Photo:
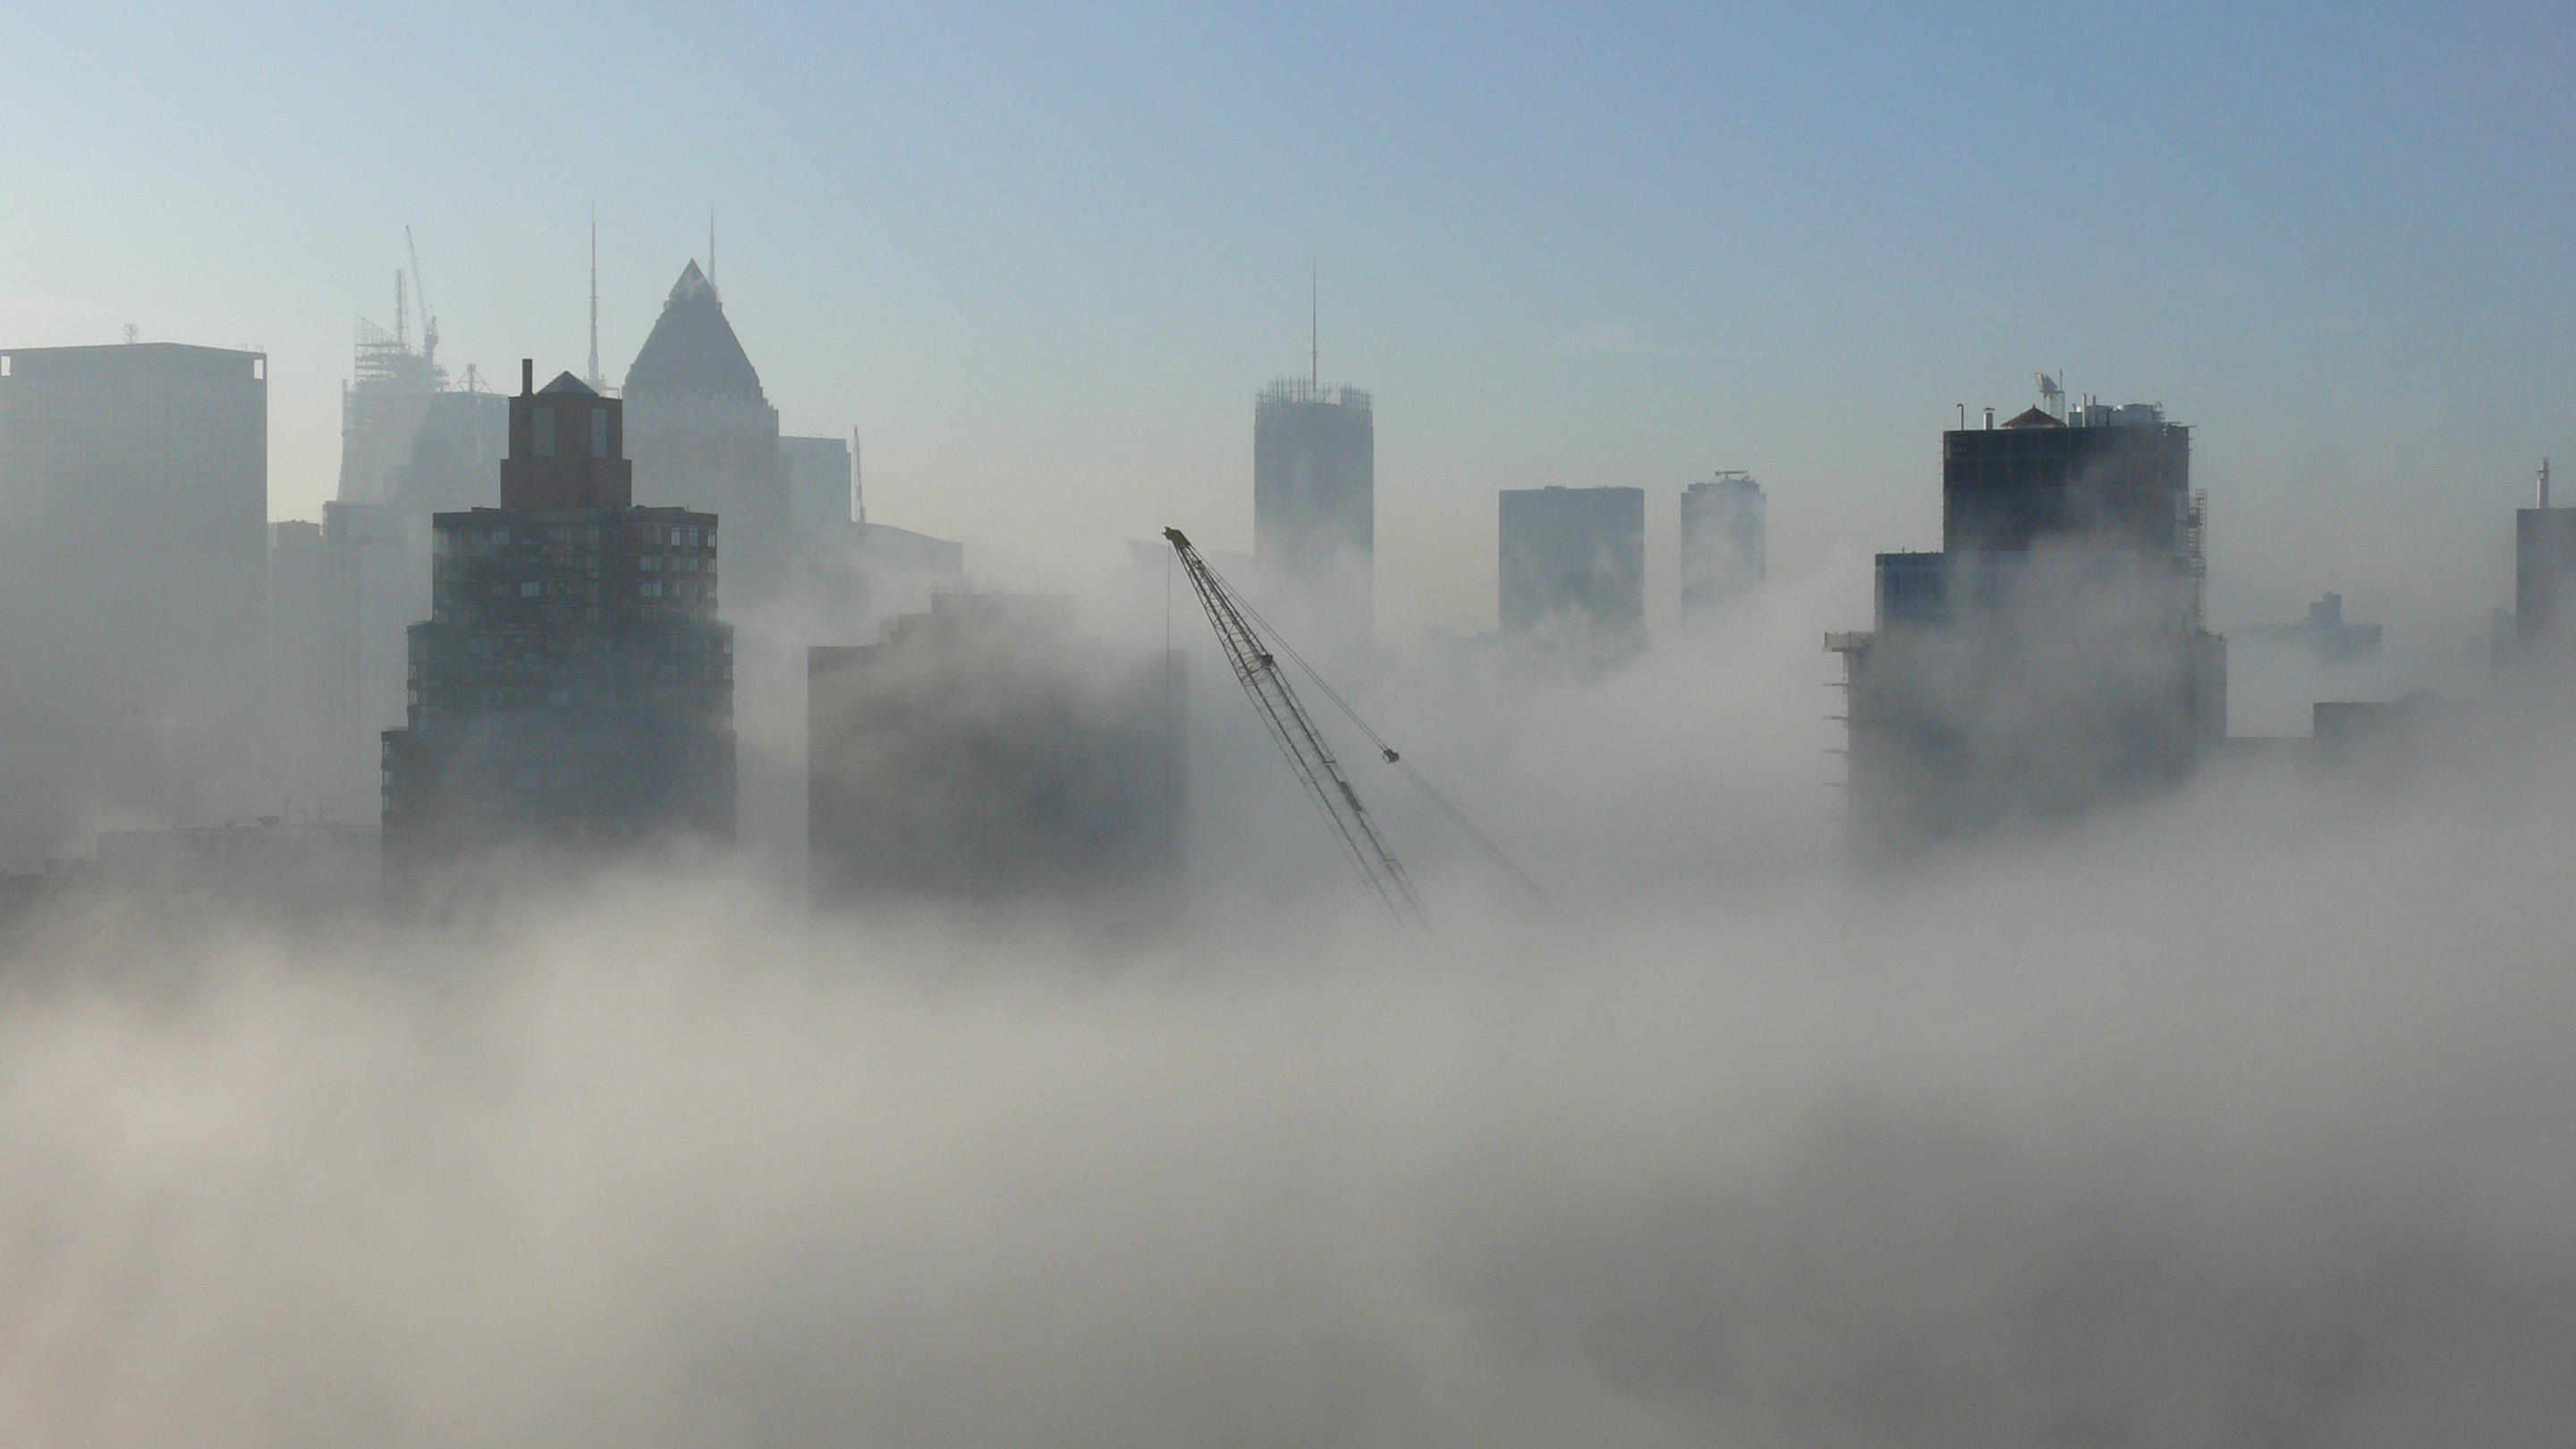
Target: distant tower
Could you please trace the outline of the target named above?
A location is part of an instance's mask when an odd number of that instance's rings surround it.
[[[757,374],[729,323],[713,283],[694,261],[686,266],[626,376],[624,390],[637,497],[651,503],[709,510],[722,517],[728,540],[729,598],[739,607],[754,607],[775,598],[785,587],[793,516],[788,479],[779,462],[779,413],[767,400]]]
[[[623,456],[623,406],[564,373],[540,392],[523,366],[522,392],[510,400],[510,451],[500,468],[501,507],[437,514],[432,617],[410,628],[412,695],[408,727],[383,732],[384,847],[387,870],[399,886],[494,847],[540,848],[587,856],[685,834],[727,840],[733,836],[732,629],[717,620],[717,518],[705,512],[631,505],[632,464]]]
[[[268,596],[268,422],[265,355],[168,343],[140,342],[99,346],[0,350],[0,859],[32,860],[67,843],[62,832],[105,813],[181,825],[254,805],[266,791],[243,775],[254,746]]]
[[[1644,643],[1644,492],[1636,487],[1548,488],[1502,491],[1499,496],[1498,614],[1501,631],[1507,635],[1547,637],[1588,649],[1633,650]]]
[[[1712,481],[1690,484],[1680,500],[1680,605],[1685,617],[1706,617],[1748,601],[1758,594],[1767,576],[1767,509],[1764,491],[1747,471],[1719,471]]]
[[[2565,647],[2571,607],[2576,607],[2576,509],[2551,506],[2550,463],[2544,458],[2537,473],[2534,507],[2516,510],[2516,592],[2514,620],[2514,643],[2525,653]]]
[[[1301,645],[1337,651],[1366,651],[1374,642],[1374,428],[1371,395],[1349,385],[1323,389],[1311,377],[1275,380],[1255,400],[1254,536],[1259,595]]]

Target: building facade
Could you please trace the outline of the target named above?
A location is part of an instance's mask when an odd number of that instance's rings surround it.
[[[0,684],[0,859],[77,848],[62,834],[100,817],[197,825],[245,811],[267,795],[255,761],[267,605],[267,358],[258,353],[164,343],[0,350]]]
[[[2225,741],[2226,648],[2201,626],[2203,504],[2189,486],[2189,432],[2151,405],[2084,407],[2064,421],[2036,407],[2000,427],[1944,433],[1944,550],[1877,557],[1875,630],[1827,637],[1844,659],[1848,701],[1848,835],[1854,857],[1873,864],[1903,860],[1942,841],[2070,820],[2106,803],[2142,797],[2175,784]]]
[[[1707,618],[1749,602],[1758,596],[1767,577],[1767,499],[1761,487],[1747,471],[1719,471],[1713,480],[1687,485],[1680,499],[1680,608],[1684,618]]]
[[[1367,651],[1374,643],[1374,424],[1372,396],[1352,386],[1321,387],[1303,378],[1277,380],[1257,395],[1255,419],[1254,533],[1257,595],[1303,648],[1342,653]]]
[[[1070,601],[1052,596],[942,593],[927,613],[894,620],[878,645],[809,649],[809,879],[813,902],[824,909],[902,898],[994,905],[1132,907],[1161,899],[1179,870],[1186,773],[1182,658],[1179,652],[1112,647],[1076,633]]]
[[[1504,489],[1499,496],[1498,616],[1503,635],[1541,639],[1592,650],[1630,651],[1642,647],[1646,631],[1644,573],[1644,490],[1625,487]]]
[[[411,627],[409,723],[382,735],[385,871],[408,884],[486,850],[516,846],[588,857],[687,836],[730,841],[734,828],[732,629],[718,620],[717,516],[706,511],[632,505],[632,464],[624,457],[622,406],[565,373],[539,393],[524,372],[521,394],[510,400],[510,451],[501,468],[501,506],[435,516],[431,618]]]
[[[650,505],[708,508],[726,520],[729,598],[736,609],[757,608],[777,598],[787,586],[794,515],[787,474],[781,467],[779,418],[728,320],[715,287],[693,261],[686,266],[631,366],[623,387],[637,499]]]

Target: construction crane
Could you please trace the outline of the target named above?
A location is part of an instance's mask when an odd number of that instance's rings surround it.
[[[435,367],[435,351],[438,339],[437,325],[426,296],[425,284],[422,280],[419,258],[411,227],[406,224],[405,233],[414,290],[423,321],[423,342],[422,355],[425,362]]]
[[[1386,844],[1311,717],[1304,710],[1271,651],[1265,648],[1246,616],[1248,610],[1176,527],[1163,531],[1184,568],[1233,671],[1314,804],[1324,814],[1357,874],[1401,927],[1427,935],[1427,918],[1404,870]]]

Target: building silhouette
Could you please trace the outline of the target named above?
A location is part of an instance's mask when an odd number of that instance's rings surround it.
[[[500,469],[501,506],[436,515],[432,615],[409,630],[412,691],[407,726],[383,732],[384,868],[398,885],[418,886],[438,869],[498,847],[520,847],[589,857],[682,836],[729,841],[734,827],[732,628],[718,620],[717,516],[706,511],[632,505],[632,465],[623,455],[623,405],[564,373],[540,392],[523,364],[522,392],[510,400],[510,450]]]
[[[1687,485],[1680,499],[1680,607],[1684,618],[1706,618],[1757,598],[1767,576],[1767,500],[1761,487],[1747,471],[1719,471],[1713,480]]]
[[[2175,783],[2225,740],[2225,642],[2202,628],[2203,504],[2189,486],[2189,428],[2166,422],[2155,405],[2087,405],[2062,418],[2036,407],[2001,426],[1943,434],[1943,551],[1878,555],[1874,631],[1828,636],[1827,647],[1843,655],[1848,696],[1848,828],[1853,855],[1866,863],[1903,860],[1940,841],[2077,818],[2100,804],[2139,797]]]
[[[199,824],[241,812],[267,796],[255,764],[267,597],[267,358],[259,353],[161,343],[0,350],[0,858],[69,851],[74,834],[111,815],[131,823]]]
[[[629,370],[623,389],[637,499],[652,505],[710,509],[726,521],[729,599],[737,610],[761,607],[778,597],[787,585],[794,517],[788,475],[781,467],[779,418],[726,316],[717,289],[692,260],[684,269]]]
[[[876,645],[809,649],[809,877],[812,900],[824,910],[901,897],[976,904],[1134,908],[1162,899],[1178,871],[1186,765],[1182,709],[1187,696],[1180,652],[1113,647],[1077,633],[1069,599],[1035,595],[941,593],[928,613],[897,618]]]
[[[2330,591],[2309,606],[2304,620],[2285,626],[2261,626],[2240,631],[2247,638],[2288,644],[2309,655],[2318,664],[2332,666],[2365,660],[2377,656],[2383,639],[2382,625],[2351,623],[2344,618],[2342,595]]]
[[[1498,564],[1498,611],[1501,634],[1569,646],[1591,654],[1632,652],[1643,646],[1646,628],[1644,589],[1644,490],[1625,487],[1571,488],[1552,486],[1499,493]]]
[[[1257,595],[1301,648],[1344,654],[1366,652],[1374,643],[1374,430],[1372,398],[1352,386],[1322,387],[1308,377],[1274,380],[1255,400],[1254,534]]]

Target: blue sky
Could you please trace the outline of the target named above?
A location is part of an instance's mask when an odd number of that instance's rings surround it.
[[[862,432],[873,517],[965,540],[981,580],[1082,590],[1165,522],[1221,544],[1248,540],[1251,395],[1267,377],[1304,368],[1309,259],[1322,271],[1324,371],[1378,397],[1381,591],[1387,633],[1491,626],[1493,490],[1553,482],[1643,484],[1663,547],[1679,486],[1718,467],[1751,467],[1773,492],[1775,573],[1791,576],[1935,537],[1938,437],[1958,405],[2024,407],[2035,368],[2064,369],[2071,390],[2163,402],[2196,433],[2198,481],[2212,491],[2217,621],[2286,619],[2328,587],[2397,637],[2463,634],[2507,595],[2510,518],[2543,452],[2576,466],[2570,6],[2306,7],[1093,8],[493,7],[58,8],[11,21],[0,194],[0,342],[109,342],[129,320],[149,337],[270,350],[274,513],[312,517],[331,488],[352,314],[386,319],[405,224],[415,228],[451,364],[581,366],[588,204],[600,205],[605,361],[618,376],[716,208],[727,306],[791,431]]]

